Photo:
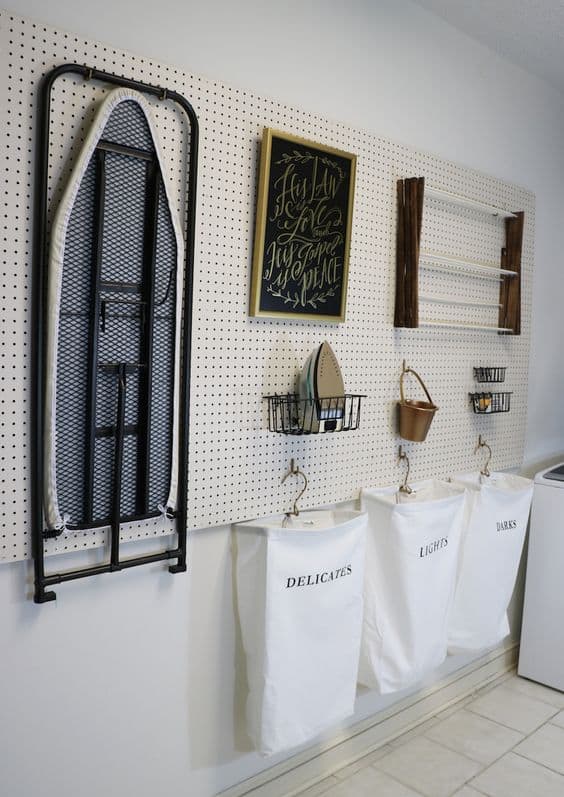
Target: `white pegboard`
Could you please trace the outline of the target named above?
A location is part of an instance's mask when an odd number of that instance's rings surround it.
[[[443,477],[475,468],[482,461],[472,453],[480,432],[491,443],[495,468],[513,467],[522,461],[525,429],[533,261],[534,197],[523,189],[303,111],[64,33],[1,12],[2,110],[5,134],[1,145],[7,183],[4,204],[1,355],[3,507],[0,559],[25,559],[29,550],[28,414],[32,147],[36,117],[35,90],[41,75],[60,63],[73,61],[177,90],[191,101],[199,118],[201,137],[199,172],[190,439],[189,527],[201,528],[285,510],[291,506],[295,485],[279,483],[293,456],[310,479],[302,505],[312,507],[356,497],[360,487],[400,482],[394,414],[402,358],[422,374],[439,409],[425,444],[407,444],[414,478]],[[265,125],[358,154],[346,324],[248,318],[248,307],[259,144]],[[425,176],[427,184],[513,210],[525,210],[521,337],[502,337],[490,332],[450,329],[394,330],[393,323],[395,256],[395,184],[398,177]],[[293,389],[297,373],[311,349],[325,339],[331,343],[341,363],[347,390],[366,394],[359,431],[297,438],[269,433],[263,395]],[[422,248],[498,264],[503,237],[502,222],[479,212],[425,200]],[[69,80],[54,94],[51,186],[55,200],[102,90],[99,85]],[[475,417],[468,404],[473,365],[507,365],[505,389],[514,390],[511,413]],[[183,202],[181,169],[186,151],[186,131],[174,108],[152,101],[180,207]],[[421,279],[421,292],[462,296],[477,301],[496,301],[499,287],[491,281],[426,272]],[[422,305],[422,316],[497,324],[497,311]],[[53,551],[102,545],[103,531],[59,537]],[[156,524],[142,523],[123,533],[127,540],[168,531]]]

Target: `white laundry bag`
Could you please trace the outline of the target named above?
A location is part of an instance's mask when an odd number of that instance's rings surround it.
[[[362,490],[362,502],[369,515],[366,555],[365,610],[359,672],[359,682],[384,694],[403,689],[415,683],[444,660],[447,653],[447,623],[454,592],[466,495],[464,487],[431,480],[413,485],[413,494],[400,493],[396,487]]]
[[[288,528],[280,528],[280,518],[274,518],[235,525],[237,595],[243,646],[246,654],[248,687],[247,720],[249,734],[260,754],[270,755],[304,743],[352,714],[354,710],[362,620],[366,516],[359,512],[344,510],[303,512],[291,520]]]
[[[456,477],[456,482],[469,490],[457,586],[449,624],[449,651],[453,653],[496,646],[509,632],[507,610],[514,588],[525,537],[533,490],[533,481],[511,474],[493,473],[488,477],[476,473]]]

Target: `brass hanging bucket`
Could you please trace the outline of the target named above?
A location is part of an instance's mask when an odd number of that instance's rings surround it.
[[[433,402],[429,393],[421,377],[412,369],[406,366],[404,360],[402,373],[400,377],[400,402],[398,402],[399,426],[399,433],[402,438],[415,442],[423,442],[426,438],[428,432],[435,413],[439,409]],[[419,382],[425,393],[428,401],[419,401],[405,398],[404,393],[403,381],[406,373],[412,373]]]

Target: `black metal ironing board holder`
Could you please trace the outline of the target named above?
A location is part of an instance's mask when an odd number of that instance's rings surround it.
[[[183,96],[173,91],[76,64],[63,64],[46,75],[40,88],[33,260],[33,308],[32,469],[32,547],[35,580],[34,601],[38,604],[54,600],[57,594],[46,587],[72,580],[165,560],[177,560],[169,566],[169,573],[186,571],[188,453],[191,333],[198,142],[198,122],[193,108]],[[181,351],[175,354],[181,357],[180,406],[178,452],[178,488],[175,518],[177,547],[155,553],[123,559],[120,555],[120,529],[124,522],[159,516],[159,512],[150,511],[147,502],[147,474],[142,467],[137,475],[137,510],[133,517],[123,516],[120,502],[124,438],[135,434],[141,450],[148,447],[150,426],[152,320],[159,303],[155,301],[150,249],[154,247],[160,173],[157,162],[149,163],[150,189],[148,200],[148,223],[142,284],[101,281],[100,250],[93,252],[92,291],[96,306],[90,317],[89,354],[89,405],[86,409],[88,429],[85,487],[85,523],[73,525],[72,529],[106,527],[110,528],[110,559],[107,563],[64,572],[45,573],[45,539],[59,535],[60,531],[45,528],[43,513],[44,470],[45,458],[44,423],[48,253],[48,186],[51,96],[54,83],[59,77],[72,73],[84,78],[134,90],[177,103],[188,118],[190,126],[190,153],[188,166],[182,318],[177,318],[176,323],[182,323]],[[109,314],[108,304],[132,305],[142,314],[145,331],[141,346],[142,356],[139,362],[98,362],[97,355],[99,329],[103,331]],[[93,460],[96,438],[112,437],[115,442],[110,516],[96,521],[92,508]],[[114,425],[97,425],[95,391],[91,387],[100,368],[114,374],[118,385],[117,412]],[[104,212],[103,167],[107,151],[149,160],[145,151],[101,140],[95,149],[98,162],[95,219],[101,226]],[[146,412],[135,425],[125,423],[125,401],[128,373],[144,374],[140,380]],[[173,278],[171,274],[162,303],[167,299]],[[128,295],[140,294],[140,301],[128,299]]]

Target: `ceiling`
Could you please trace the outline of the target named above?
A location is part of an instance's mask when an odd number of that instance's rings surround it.
[[[433,12],[455,27],[492,49],[502,56],[547,81],[564,93],[564,2],[560,0],[413,0],[419,5]]]

